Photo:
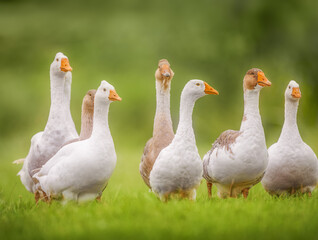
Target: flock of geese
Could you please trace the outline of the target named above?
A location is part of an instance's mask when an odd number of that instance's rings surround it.
[[[155,72],[156,84],[156,111],[154,121],[153,136],[146,144],[139,168],[140,173],[147,186],[164,202],[172,198],[181,198],[196,199],[196,190],[203,177],[206,181],[208,196],[212,195],[211,191],[213,184],[217,187],[219,198],[248,196],[250,188],[261,181],[265,190],[272,195],[311,194],[318,181],[318,161],[314,152],[301,138],[297,124],[297,111],[301,94],[298,83],[290,81],[285,92],[285,119],[281,134],[277,142],[267,149],[259,108],[259,96],[262,88],[272,86],[262,70],[255,68],[248,70],[243,80],[244,112],[240,131],[227,130],[216,139],[211,148],[205,155],[202,161],[198,152],[192,124],[192,114],[196,100],[206,95],[219,95],[218,91],[202,80],[189,80],[181,93],[179,125],[174,135],[170,111],[170,87],[174,74],[167,60],[161,59]],[[24,163],[18,174],[25,188],[34,194],[36,202],[40,200],[49,202],[53,199],[68,201],[73,200],[77,202],[100,199],[116,166],[116,153],[108,122],[108,115],[110,103],[121,100],[112,85],[103,80],[97,90],[89,90],[83,99],[80,136],[76,131],[70,110],[72,71],[68,58],[62,53],[57,53],[50,67],[51,103],[49,116],[44,131],[35,134],[32,138],[29,152],[25,159],[18,159],[13,163]]]

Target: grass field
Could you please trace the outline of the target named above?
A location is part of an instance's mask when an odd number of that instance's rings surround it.
[[[317,239],[318,233],[318,191],[314,192],[312,197],[275,198],[268,195],[259,184],[251,190],[248,199],[230,199],[222,200],[217,198],[215,190],[213,198],[208,200],[204,181],[198,190],[197,202],[193,202],[185,200],[162,203],[147,189],[138,173],[138,167],[141,150],[129,150],[117,147],[118,161],[115,171],[103,195],[101,202],[92,202],[79,205],[72,203],[64,205],[54,201],[50,206],[44,203],[34,204],[33,196],[25,190],[20,181],[15,175],[20,167],[12,164],[8,160],[0,162],[1,173],[0,178],[0,239],[57,239],[61,238],[70,239],[90,239],[94,237],[102,239],[214,239]]]

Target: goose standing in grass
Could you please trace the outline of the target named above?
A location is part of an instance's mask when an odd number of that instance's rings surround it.
[[[195,137],[192,125],[192,115],[195,102],[200,98],[208,94],[213,94],[218,95],[218,92],[206,83],[200,80],[190,80],[185,86],[182,92],[180,106],[180,118],[177,132],[170,145],[163,149],[156,160],[150,175],[150,184],[153,192],[163,201],[165,201],[174,196],[194,200],[196,199],[196,189],[199,185],[202,178],[202,162],[197,149]]]
[[[63,145],[64,146],[72,142],[80,141],[89,138],[92,132],[93,126],[94,103],[94,99],[96,91],[96,90],[92,89],[94,90],[89,90],[86,94],[83,99],[82,105],[81,124],[81,130],[79,138],[71,140]],[[24,160],[26,159],[23,158],[13,161],[13,164],[22,164]]]
[[[262,180],[262,184],[266,191],[273,195],[307,193],[311,196],[311,192],[315,187],[318,180],[318,161],[316,156],[312,149],[305,143],[303,141],[300,135],[297,124],[297,112],[301,93],[298,84],[294,81],[290,81],[285,92],[285,119],[281,134],[277,143],[273,144],[268,150],[269,156],[269,162],[263,179]]]
[[[53,198],[57,198],[62,197],[66,200],[72,200],[80,202],[94,199],[100,197],[108,182],[115,167],[117,158],[113,141],[108,124],[108,115],[110,103],[114,101],[121,101],[113,86],[103,80],[95,95],[94,108],[94,117],[93,130],[90,138],[69,144],[60,149],[41,169],[35,176],[39,182],[39,190],[42,191],[49,201]]]
[[[204,157],[203,162],[203,176],[207,182],[208,194],[211,198],[211,192],[212,184],[216,185],[218,189],[218,196],[222,198],[229,197],[236,197],[242,194],[246,199],[250,188],[261,180],[268,163],[268,154],[266,145],[264,132],[259,111],[259,95],[262,88],[271,84],[265,76],[262,70],[255,68],[248,70],[243,80],[244,96],[244,113],[240,131],[228,130],[222,133],[217,140],[213,143],[212,148]]]
[[[18,174],[22,182],[28,191],[35,193],[35,186],[33,176],[60,148],[63,144],[78,137],[73,122],[69,127],[70,119],[70,107],[69,109],[70,94],[68,94],[70,87],[66,90],[65,88],[66,74],[72,70],[67,57],[62,53],[57,53],[51,65],[50,70],[51,98],[51,103],[49,117],[44,131],[38,133],[33,136],[31,140],[31,146],[22,168]],[[71,76],[69,74],[67,82],[71,83]]]
[[[174,73],[170,67],[169,63],[165,58],[159,61],[158,68],[155,73],[156,83],[156,95],[157,101],[155,117],[154,119],[153,136],[146,144],[139,168],[141,176],[148,187],[151,188],[149,181],[149,176],[153,166],[161,150],[169,145],[173,139],[174,135],[171,118],[170,109],[170,89],[171,81],[173,77]]]

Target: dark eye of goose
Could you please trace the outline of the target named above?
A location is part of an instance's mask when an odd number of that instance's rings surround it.
[[[291,89],[291,86],[289,86],[289,89]]]
[[[197,86],[200,86],[200,83],[196,83]]]
[[[60,59],[56,59],[57,63],[59,60]]]
[[[102,90],[106,92],[106,88],[105,88]]]

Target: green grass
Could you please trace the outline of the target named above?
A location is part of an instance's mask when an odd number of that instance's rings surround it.
[[[81,204],[70,203],[63,205],[58,202],[53,202],[50,206],[42,202],[35,206],[33,195],[26,191],[15,174],[20,167],[12,164],[7,160],[0,163],[1,174],[0,179],[0,239],[15,239],[23,237],[25,239],[56,239],[60,238],[71,239],[88,239],[94,237],[104,239],[174,239],[178,238],[189,239],[211,239],[215,238],[226,239],[234,238],[239,239],[316,239],[318,232],[318,192],[314,192],[311,198],[305,197],[278,198],[269,196],[259,184],[251,190],[248,199],[231,199],[221,200],[216,197],[216,189],[212,190],[214,195],[212,199],[208,200],[205,185],[203,181],[198,191],[196,203],[186,200],[174,200],[167,203],[160,202],[147,188],[139,175],[138,168],[141,151],[129,150],[118,147],[118,162],[114,173],[103,195],[101,203],[93,202]]]

